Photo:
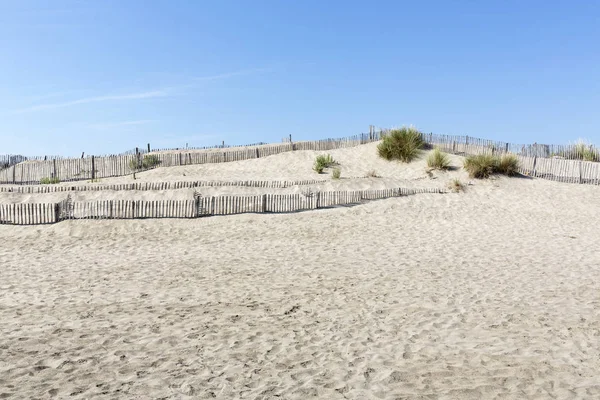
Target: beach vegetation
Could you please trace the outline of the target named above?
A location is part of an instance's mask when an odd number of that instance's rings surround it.
[[[450,160],[448,154],[442,152],[439,148],[435,148],[430,154],[427,159],[427,166],[432,169],[442,170],[446,170],[450,168]]]
[[[422,133],[415,128],[411,127],[402,127],[402,128],[391,130],[383,137],[377,148],[379,156],[389,161],[393,160],[397,160],[408,163],[420,156],[422,152],[427,146]]]

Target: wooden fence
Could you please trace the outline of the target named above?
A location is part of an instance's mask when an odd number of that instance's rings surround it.
[[[0,224],[25,225],[50,224],[73,219],[135,219],[158,218],[196,218],[217,215],[228,215],[246,213],[286,213],[330,207],[338,205],[360,204],[365,201],[427,193],[446,193],[445,189],[435,188],[417,189],[396,188],[392,189],[352,191],[314,192],[302,194],[271,194],[240,196],[231,195],[204,197],[197,193],[192,200],[162,200],[156,201],[134,200],[112,200],[85,202],[73,202],[70,195],[64,200],[58,203],[34,203],[0,204]]]
[[[291,150],[290,145],[282,144],[250,148],[213,150],[189,152],[167,153],[158,153],[116,156],[76,158],[42,161],[25,161],[0,170],[0,183],[17,184],[36,184],[46,180],[50,182],[55,181],[67,181],[90,180],[128,175],[158,167],[180,166],[213,163],[219,163],[261,158]]]
[[[497,154],[506,153],[510,153],[526,157],[551,158],[557,158],[569,160],[575,160],[600,162],[600,149],[591,144],[580,143],[568,145],[528,144],[517,144],[465,136],[439,135],[430,133],[424,135],[425,140],[430,144],[442,147],[447,151],[457,154],[471,154],[475,151],[481,152],[483,148],[488,152]]]
[[[258,145],[251,147],[222,147],[197,150],[190,149],[148,153],[137,149],[135,154],[112,156],[62,159],[58,158],[34,161],[28,160],[0,168],[0,183],[15,184],[37,184],[44,180],[51,182],[86,180],[122,176],[158,167],[190,165],[228,162],[260,158],[289,151],[302,150],[326,151],[356,146],[381,140],[389,131],[371,129],[369,133],[361,134],[344,138],[293,142],[290,137],[285,139],[282,144]],[[529,165],[530,159],[534,160],[535,168],[523,168],[522,172],[545,178],[559,181],[596,184],[600,166],[600,150],[591,145],[576,144],[567,146],[534,144],[530,145],[514,144],[464,136],[436,135],[431,133],[423,135],[427,143],[440,147],[447,152],[459,155],[490,153],[497,154],[510,153],[518,155],[523,165]]]
[[[131,191],[135,190],[140,191],[152,191],[182,189],[205,187],[245,187],[268,188],[286,188],[296,186],[301,186],[319,184],[329,182],[326,180],[264,181],[257,181],[249,180],[247,181],[194,181],[150,182],[140,182],[120,184],[78,185],[31,185],[9,186],[0,186],[0,192],[15,193],[49,193],[79,191]]]
[[[560,182],[596,185],[600,184],[600,162],[588,161],[576,158],[570,159],[558,156],[545,157],[552,148],[545,145],[517,145],[467,137],[426,134],[425,138],[428,144],[435,146],[446,152],[459,155],[494,154],[498,155],[507,154],[515,154],[519,161],[520,173],[531,176]],[[572,154],[577,154],[575,150],[571,148]],[[555,150],[562,148],[558,146]]]

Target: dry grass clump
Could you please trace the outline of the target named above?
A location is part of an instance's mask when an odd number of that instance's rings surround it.
[[[507,154],[502,156],[496,156],[488,154],[481,155],[477,155],[467,156],[464,162],[464,167],[469,173],[470,177],[480,179],[488,178],[493,174],[503,174],[509,176],[515,176],[518,172],[519,166],[519,162],[516,156],[511,154]]]
[[[422,151],[426,146],[422,133],[413,127],[405,127],[392,130],[383,137],[382,141],[377,147],[379,156],[389,161],[392,160],[399,160],[403,162],[410,162],[421,155]]]
[[[45,177],[40,179],[40,184],[56,184],[60,183],[60,179],[57,177]]]
[[[138,165],[138,160],[136,159],[131,160],[129,164],[130,168],[130,169],[134,170],[143,169],[148,169],[156,167],[160,165],[161,161],[157,155],[145,155],[141,161],[141,165]]]
[[[427,164],[429,168],[441,170],[446,170],[450,168],[450,160],[448,154],[442,152],[439,148],[435,148],[433,152],[429,156],[427,159]]]
[[[594,149],[593,145],[588,141],[583,139],[579,139],[574,145],[573,156],[575,156],[570,158],[580,159],[586,161],[591,161],[596,162],[600,161],[600,155],[596,149]]]
[[[313,167],[313,170],[320,174],[323,173],[324,169],[337,164],[333,158],[330,154],[323,154],[325,155],[320,155],[316,157]]]
[[[497,171],[498,173],[503,174],[509,176],[513,176],[517,174],[519,169],[519,160],[515,155],[511,154],[505,154],[500,157],[498,162]]]
[[[458,178],[454,178],[448,185],[450,190],[456,193],[463,191],[465,186]]]
[[[487,178],[495,172],[498,158],[492,155],[488,154],[484,154],[482,155],[471,155],[466,157],[464,161],[464,167],[472,178],[476,178],[480,179]]]

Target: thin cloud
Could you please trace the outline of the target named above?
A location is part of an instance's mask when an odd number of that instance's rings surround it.
[[[40,111],[74,106],[84,104],[113,101],[136,100],[170,96],[177,91],[197,87],[200,82],[212,81],[226,79],[238,76],[243,76],[260,73],[273,71],[275,68],[254,68],[201,77],[196,77],[192,79],[192,83],[176,86],[167,87],[160,89],[137,93],[118,95],[111,95],[90,97],[64,102],[42,104],[15,110],[11,113],[16,114]]]
[[[168,96],[168,92],[165,90],[155,90],[144,92],[121,95],[116,95],[100,96],[84,98],[66,102],[58,103],[51,103],[38,105],[13,111],[15,113],[22,113],[40,111],[44,110],[68,107],[83,104],[111,101],[134,100]]]

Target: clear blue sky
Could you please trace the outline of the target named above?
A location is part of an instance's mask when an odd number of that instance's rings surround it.
[[[386,127],[412,124],[427,132],[458,134],[522,143],[567,143],[581,137],[600,143],[600,1],[306,1],[175,1],[66,1],[0,0],[0,154],[11,153],[30,155],[57,154],[66,155],[119,152],[149,143],[156,147],[215,145],[223,140],[231,144],[278,141],[291,133],[296,140],[346,136],[367,131],[370,124]]]

